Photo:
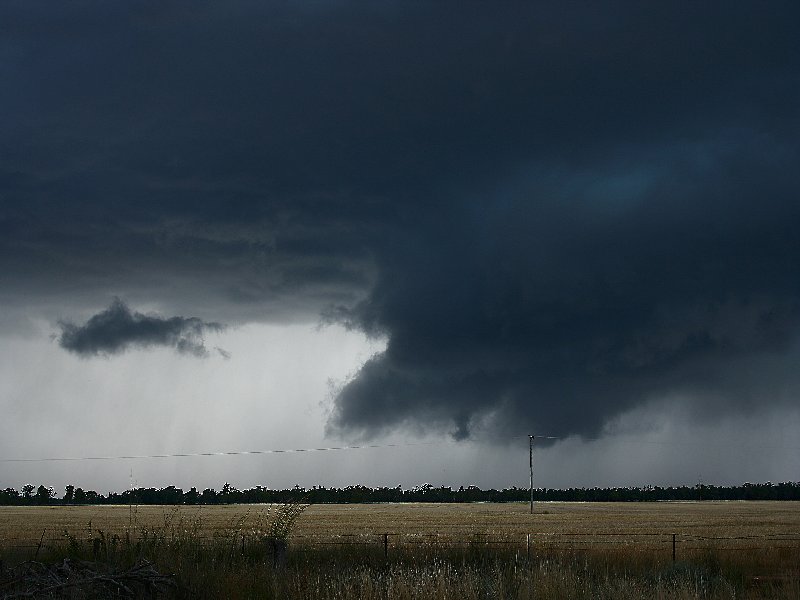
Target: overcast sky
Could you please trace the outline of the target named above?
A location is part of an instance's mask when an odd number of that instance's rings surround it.
[[[17,2],[0,6],[0,459],[136,455],[400,444],[360,450],[245,456],[0,464],[0,487],[72,483],[105,491],[136,485],[187,487],[325,485],[527,485],[527,433],[560,436],[537,448],[537,483],[550,487],[800,480],[800,44],[797,2],[553,3],[276,1]]]

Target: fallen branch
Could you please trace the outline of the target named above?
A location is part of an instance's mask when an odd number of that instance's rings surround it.
[[[126,569],[115,569],[101,563],[97,563],[65,559],[61,564],[49,565],[34,561],[23,563],[9,571],[10,577],[8,581],[1,582],[2,588],[13,588],[3,594],[2,599],[7,600],[27,598],[54,598],[66,596],[69,590],[79,589],[92,597],[137,598],[146,593],[152,596],[165,593],[176,588],[174,575],[166,575],[159,573],[149,561],[143,560]]]

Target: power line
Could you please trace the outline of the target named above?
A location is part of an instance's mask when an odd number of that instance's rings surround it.
[[[600,442],[635,445],[656,445],[685,447],[690,446],[701,448],[726,448],[749,449],[780,450],[800,450],[800,446],[787,446],[783,445],[750,443],[752,444],[716,442],[710,442],[679,439],[673,441],[667,440],[624,440],[625,434],[609,434],[604,436],[584,437],[576,435],[554,436],[546,436],[534,435],[534,439],[557,439],[566,442],[576,442],[586,444]],[[529,438],[529,435],[518,437]]]
[[[311,448],[277,449],[242,451],[203,452],[105,456],[61,457],[13,458],[0,458],[0,463],[66,462],[160,459],[191,457],[233,456],[303,453],[367,449],[392,448],[451,444],[460,443],[453,441],[440,441],[438,442],[428,442],[393,444],[376,444]],[[747,445],[706,442],[682,441],[628,440],[613,439],[623,437],[619,435],[610,435],[601,437],[583,438],[575,438],[582,443],[586,443],[606,441],[612,443],[640,445],[689,446],[711,448],[727,448],[732,447],[739,448],[785,450],[800,450],[798,446],[784,446],[765,444],[751,444]],[[531,435],[535,439],[543,439],[569,441],[570,436],[555,436]]]
[[[193,457],[229,456],[301,453],[384,448],[394,448],[416,446],[441,445],[448,442],[423,442],[421,443],[389,444],[377,444],[350,446],[285,449],[278,449],[243,451],[204,452],[163,454],[106,456],[65,457],[17,458],[0,458],[0,462],[4,463],[55,462],[80,461],[102,461],[125,460],[155,459]]]
[[[622,435],[610,435],[609,436],[590,438],[584,438],[581,442],[597,442],[608,441],[612,443],[638,445],[651,445],[674,446],[684,447],[689,446],[700,448],[724,448],[751,449],[778,450],[800,450],[799,446],[787,446],[768,444],[748,444],[734,443],[700,442],[689,440],[662,441],[660,440],[614,440]]]

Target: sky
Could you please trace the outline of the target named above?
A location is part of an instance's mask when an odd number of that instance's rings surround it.
[[[77,484],[103,492],[136,486],[271,487],[326,485],[528,485],[528,434],[556,437],[536,441],[536,484],[551,487],[800,481],[800,197],[800,43],[794,27],[800,12],[795,2],[550,2],[160,1],[44,3],[19,0],[0,5],[0,338],[0,487]],[[10,459],[104,457],[340,447],[372,446],[351,450],[172,458],[18,462]]]

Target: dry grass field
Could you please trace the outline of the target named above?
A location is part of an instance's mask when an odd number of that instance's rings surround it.
[[[490,540],[522,539],[530,533],[544,540],[548,536],[574,541],[585,537],[590,541],[611,534],[642,541],[652,535],[665,539],[674,534],[684,538],[713,538],[722,545],[728,537],[730,543],[750,538],[764,539],[766,544],[777,543],[784,537],[800,537],[800,502],[726,502],[598,503],[538,503],[532,516],[527,504],[399,504],[311,505],[298,520],[292,536],[296,541],[334,541],[342,537],[391,535],[401,539],[435,535],[443,542],[473,540],[477,536],[487,536]],[[210,535],[215,531],[251,525],[258,522],[269,507],[261,505],[232,505],[228,506],[134,506],[0,507],[0,545],[38,543],[44,531],[46,539],[52,539],[67,531],[74,533],[86,530],[90,521],[93,528],[120,535],[130,528],[196,524]]]
[[[267,544],[269,524],[275,520],[277,508],[262,505],[158,507],[154,506],[0,507],[0,560],[10,564],[33,556],[56,565],[66,557],[126,569],[144,559],[162,573],[174,573],[177,587],[164,591],[167,597],[224,598],[460,599],[481,598],[800,598],[800,502],[698,502],[688,503],[540,503],[532,516],[525,504],[422,504],[312,505],[299,516],[292,531],[284,566],[275,562],[275,546]],[[672,560],[672,535],[676,535],[677,561]]]

